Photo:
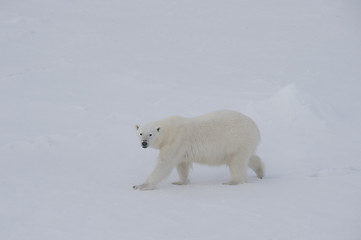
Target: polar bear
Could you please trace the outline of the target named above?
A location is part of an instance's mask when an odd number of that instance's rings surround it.
[[[247,179],[247,166],[251,168],[261,180],[264,176],[264,165],[259,157],[255,153],[258,144],[260,140],[260,134],[258,128],[252,119],[238,112],[226,110],[222,110],[191,118],[186,118],[178,116],[174,116],[161,120],[149,123],[143,126],[135,125],[142,148],[150,147],[161,150],[155,168],[143,184],[133,186],[134,189],[147,190],[154,189],[158,183],[169,175],[174,168],[176,168],[179,176],[179,181],[172,183],[178,185],[184,185],[189,183],[188,174],[192,163],[197,163],[211,165],[220,165],[225,164],[229,166],[231,176],[231,180],[223,184],[234,185],[244,183]]]

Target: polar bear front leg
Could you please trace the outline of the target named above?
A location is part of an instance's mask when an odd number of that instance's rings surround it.
[[[144,190],[151,190],[155,189],[156,185],[165,178],[169,175],[174,167],[171,163],[159,159],[155,168],[144,183],[140,185],[136,185],[132,187],[135,189]]]
[[[173,182],[173,184],[178,185],[185,185],[189,183],[188,174],[189,176],[189,171],[191,164],[192,163],[181,162],[183,163],[179,163],[176,167],[179,177],[179,181],[175,182]]]

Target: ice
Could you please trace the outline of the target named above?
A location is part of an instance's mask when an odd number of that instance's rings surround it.
[[[1,3],[0,15],[0,239],[12,240],[73,239],[195,239],[355,239],[361,238],[361,161],[360,139],[361,131],[361,61],[360,4],[350,0],[314,1],[188,1],[94,1],[16,0]],[[177,180],[175,171],[153,191],[134,191],[131,186],[141,184],[154,167],[157,151],[141,148],[136,136],[135,125],[177,114],[190,117],[221,109],[231,109],[245,113],[256,121],[263,137],[258,152],[266,165],[266,177],[260,181],[250,170],[248,183],[237,186],[227,186],[220,184],[230,179],[228,168],[194,165],[190,174],[191,185],[177,186],[170,183]]]

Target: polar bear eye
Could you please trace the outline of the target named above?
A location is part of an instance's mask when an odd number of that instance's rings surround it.
[[[149,136],[152,136],[152,134],[149,134]]]
[[[140,133],[141,136],[144,134]]]

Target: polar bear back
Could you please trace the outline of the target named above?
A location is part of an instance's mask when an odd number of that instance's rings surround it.
[[[175,117],[171,117],[157,122],[161,129],[160,140],[163,144],[160,148],[162,154],[162,148],[168,153],[180,156],[181,159],[191,162],[197,162],[212,165],[225,164],[235,155],[239,156],[250,157],[256,149],[260,139],[259,131],[253,120],[243,114],[232,111],[224,110],[206,114],[198,117],[191,118]]]

